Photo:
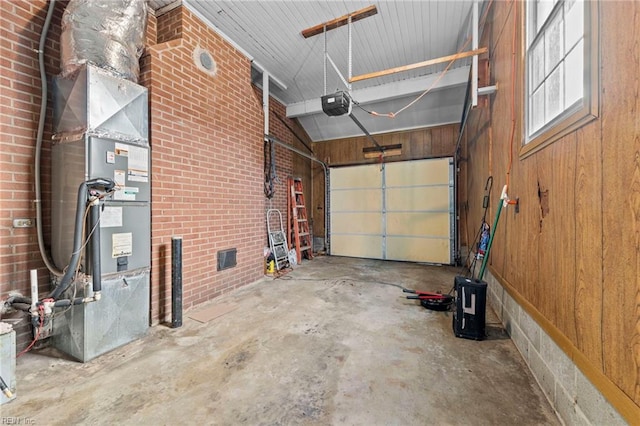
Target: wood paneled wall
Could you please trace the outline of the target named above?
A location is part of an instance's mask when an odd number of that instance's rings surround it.
[[[519,156],[523,131],[523,83],[521,2],[493,2],[481,44],[489,47],[492,84],[498,84],[498,92],[490,98],[489,106],[473,110],[465,133],[463,151],[469,162],[461,163],[466,175],[464,186],[468,192],[468,216],[461,219],[475,225],[482,216],[482,199],[486,178],[492,174],[494,180],[489,217],[493,217],[512,160],[508,189],[509,197],[520,199],[519,214],[511,205],[503,212],[498,225],[490,260],[490,269],[512,295],[539,323],[631,424],[640,420],[640,94],[640,2],[603,1],[599,2],[600,66],[600,117],[525,158]],[[512,95],[515,101],[515,143],[510,147]],[[516,68],[511,65],[514,30],[516,39]]]
[[[387,157],[384,162],[388,162],[454,156],[459,128],[458,123],[441,126],[377,135],[373,136],[380,145],[389,145],[402,144],[402,150],[401,155]],[[375,146],[366,136],[361,136],[313,143],[312,148],[317,158],[332,166],[339,166],[377,163],[378,159],[364,159],[363,148]],[[314,235],[319,236],[324,235],[325,188],[324,173],[321,166],[317,164],[312,164],[313,182],[313,202],[312,206],[314,229]]]

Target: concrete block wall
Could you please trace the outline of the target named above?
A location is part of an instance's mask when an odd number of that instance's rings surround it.
[[[628,424],[566,354],[523,308],[510,295],[488,270],[483,277],[488,285],[488,302],[499,318],[559,417],[566,425],[623,425]]]

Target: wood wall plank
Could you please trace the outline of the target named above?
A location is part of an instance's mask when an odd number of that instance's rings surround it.
[[[575,212],[576,252],[575,271],[576,277],[574,309],[575,311],[574,326],[576,333],[576,345],[593,363],[598,370],[602,371],[602,298],[603,283],[602,270],[602,257],[598,258],[597,254],[602,252],[602,164],[601,157],[602,143],[600,138],[601,121],[597,121],[576,132],[576,149]],[[581,327],[584,324],[590,324],[588,328]]]
[[[516,153],[510,177],[509,196],[520,198],[520,213],[516,214],[509,207],[499,223],[492,250],[491,269],[509,290],[544,327],[547,331],[627,419],[636,418],[640,410],[640,72],[640,2],[599,2],[600,66],[600,117],[523,159]],[[516,75],[516,149],[521,142],[523,109],[522,98],[523,68],[520,62],[515,73],[511,69],[511,47],[515,2],[494,2],[482,43],[489,46],[491,84],[498,84],[499,89],[490,99],[490,117],[484,118],[482,109],[474,109],[470,118],[464,150],[467,160],[460,164],[465,169],[468,212],[467,224],[483,213],[479,196],[488,171],[494,173],[494,188],[491,204],[491,219],[508,167],[511,81]],[[519,51],[516,58],[525,56]],[[490,124],[488,135],[485,125]],[[517,40],[523,39],[520,31]]]
[[[636,2],[602,2],[601,7],[603,28],[602,33],[602,95],[601,99],[603,158],[602,170],[603,200],[603,302],[602,307],[604,372],[628,395],[640,403],[640,279],[640,100],[639,92],[640,78],[640,4]]]
[[[538,287],[535,291],[540,304],[537,306],[541,313],[554,324],[558,324],[558,314],[555,308],[556,293],[548,291],[548,283],[554,283],[559,287],[562,283],[555,282],[559,273],[556,269],[558,265],[554,260],[558,254],[557,250],[555,230],[551,218],[550,220],[551,206],[550,197],[556,195],[552,190],[553,177],[551,173],[555,168],[549,167],[552,163],[552,154],[551,149],[546,149],[537,153],[531,161],[535,161],[537,170],[536,177],[538,187],[537,200],[540,211],[540,222],[537,231],[540,235],[537,255]],[[522,283],[513,283],[518,289],[522,288]]]

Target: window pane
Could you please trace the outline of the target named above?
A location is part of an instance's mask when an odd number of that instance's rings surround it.
[[[540,128],[541,128],[544,123],[544,83],[533,95],[531,99],[530,118],[530,129],[529,133],[531,134]]]
[[[549,76],[545,83],[546,90],[545,95],[546,100],[545,111],[545,117],[546,123],[550,121],[563,111],[564,107],[563,102],[564,95],[563,84],[563,67],[560,66]]]
[[[584,31],[584,3],[580,0],[574,0],[565,2],[565,52],[567,52],[583,37]]]
[[[588,17],[591,12],[596,20],[598,11],[594,0],[526,0],[525,14],[527,45],[525,58],[526,82],[525,88],[526,106],[526,143],[533,142],[534,146],[523,151],[528,154],[549,139],[558,137],[578,122],[585,122],[598,114],[590,97],[598,95],[590,92],[592,82],[585,80],[595,74],[597,79],[598,69],[589,70],[590,58],[587,41],[593,39],[593,33],[590,29],[591,21]]]
[[[529,93],[534,92],[545,77],[544,70],[544,38],[540,38],[537,42],[532,48],[529,58],[531,64],[530,67],[531,76]]]
[[[584,69],[583,62],[583,53],[584,45],[582,39],[579,44],[569,53],[565,60],[565,104],[567,108],[583,97],[583,89],[584,91],[583,80]]]
[[[540,30],[545,21],[548,17],[553,9],[555,1],[553,0],[538,0],[536,6],[536,28],[535,26],[536,34]]]
[[[562,14],[561,12],[555,15],[553,20],[545,31],[545,73],[548,75],[564,57],[564,50],[562,24]]]

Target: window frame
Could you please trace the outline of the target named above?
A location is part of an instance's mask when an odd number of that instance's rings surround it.
[[[595,119],[599,116],[600,75],[599,70],[599,56],[600,52],[599,39],[599,0],[584,0],[584,30],[583,53],[584,63],[590,65],[583,68],[583,95],[582,102],[566,109],[531,135],[528,134],[530,100],[529,89],[530,69],[527,33],[528,25],[528,1],[521,2],[521,13],[523,57],[523,100],[522,107],[523,127],[523,137],[519,155],[521,159],[531,155]]]

